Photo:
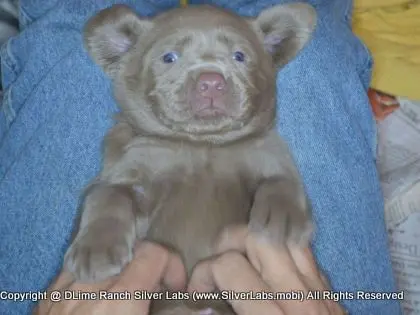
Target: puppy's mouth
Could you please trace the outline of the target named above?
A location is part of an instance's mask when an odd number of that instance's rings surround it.
[[[194,117],[203,120],[208,120],[221,119],[232,116],[233,107],[231,108],[233,96],[232,84],[231,84],[230,80],[226,80],[224,76],[218,72],[200,72],[195,79],[189,80],[186,97],[189,108]]]
[[[164,125],[174,131],[197,135],[212,135],[241,129],[251,121],[252,115],[252,111],[251,100],[246,92],[246,86],[236,77],[232,75],[228,76],[221,70],[215,67],[200,68],[202,69],[192,69],[186,73],[176,81],[177,85],[172,85],[173,89],[168,91],[168,82],[164,81],[156,89],[152,90],[149,94],[151,104],[155,103],[161,105],[151,107],[155,115],[161,122]],[[168,100],[172,100],[171,104]]]

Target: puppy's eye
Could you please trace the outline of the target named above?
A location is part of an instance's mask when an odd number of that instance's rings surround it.
[[[175,52],[169,52],[165,54],[164,54],[162,58],[162,60],[163,62],[168,64],[170,63],[174,63],[178,58],[178,54]]]
[[[239,62],[244,62],[245,60],[245,55],[244,53],[240,51],[235,51],[233,55],[233,59]]]

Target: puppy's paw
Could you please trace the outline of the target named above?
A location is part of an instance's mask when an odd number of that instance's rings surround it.
[[[93,223],[84,229],[80,231],[74,242],[66,253],[64,261],[65,268],[69,271],[73,273],[77,280],[84,282],[94,282],[103,280],[109,277],[120,273],[124,266],[132,260],[135,237],[134,227],[129,227],[114,220],[104,220]]]
[[[285,203],[275,202],[271,202],[269,199],[264,202],[260,202],[252,207],[249,225],[249,231],[258,235],[276,245],[280,244],[284,245],[289,244],[301,246],[301,245],[306,246],[311,240],[313,229],[312,219],[310,215],[305,209]],[[274,198],[272,201],[276,200],[278,198]]]

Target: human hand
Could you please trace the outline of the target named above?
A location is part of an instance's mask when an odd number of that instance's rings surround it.
[[[310,250],[288,246],[277,248],[267,241],[250,234],[246,226],[228,228],[222,235],[216,246],[216,252],[222,254],[215,258],[204,261],[197,265],[194,270],[188,287],[188,291],[210,292],[214,290],[244,292],[281,292],[302,291],[305,298],[308,291],[321,291],[330,290],[327,280],[318,270]],[[346,313],[340,305],[332,300],[317,300],[313,299],[293,300],[240,300],[236,299],[228,301],[238,315],[264,314],[271,315],[295,315],[299,314],[324,315],[342,315]]]
[[[160,291],[162,282],[167,287],[174,290],[181,290],[185,288],[186,282],[186,276],[183,264],[179,257],[169,252],[161,246],[147,242],[142,242],[136,249],[133,260],[129,263],[120,275],[108,279],[99,283],[92,283],[86,284],[74,282],[73,276],[69,273],[65,271],[61,273],[53,285],[49,288],[49,292],[56,290],[61,291],[66,290],[70,290],[74,292],[97,292],[101,291],[112,292],[130,292],[133,298],[133,291],[141,291],[156,292]],[[49,299],[41,301],[34,313],[36,315],[90,315],[94,314],[109,315],[121,314],[128,315],[144,315],[149,313],[150,300],[136,300],[132,298],[127,300],[63,300],[59,302],[53,302]]]

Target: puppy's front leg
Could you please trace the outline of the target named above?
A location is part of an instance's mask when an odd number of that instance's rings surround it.
[[[249,227],[251,232],[256,233],[276,244],[283,244],[287,243],[298,244],[304,244],[310,240],[312,232],[312,221],[310,209],[306,196],[300,184],[296,179],[284,177],[276,177],[263,180],[257,188],[250,214],[250,218]]]
[[[66,253],[64,265],[66,269],[73,273],[77,279],[84,282],[99,281],[113,275],[118,274],[127,263],[131,261],[133,248],[136,237],[135,204],[136,200],[133,192],[130,186],[114,185],[109,185],[102,183],[91,186],[83,203],[83,210],[78,233],[73,243]]]

